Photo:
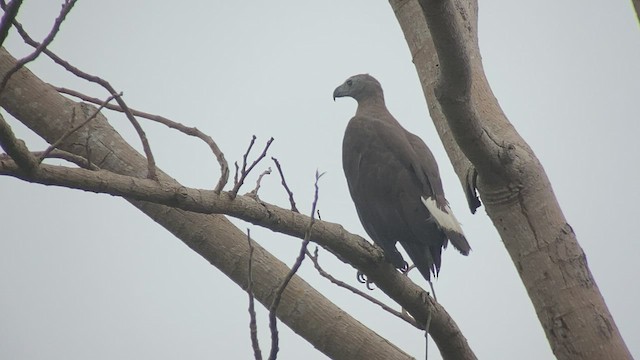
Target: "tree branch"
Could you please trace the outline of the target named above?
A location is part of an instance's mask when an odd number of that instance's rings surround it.
[[[28,181],[48,185],[53,185],[112,195],[169,206],[193,212],[208,214],[226,214],[269,229],[274,231],[304,239],[311,218],[246,196],[239,195],[235,196],[227,192],[216,193],[211,190],[192,189],[176,184],[121,175],[105,171],[90,171],[43,164],[32,174],[28,175],[21,172],[15,163],[8,161],[0,162],[0,175],[8,175]],[[397,271],[385,260],[381,250],[357,235],[348,233],[341,225],[317,220],[310,232],[310,240],[321,245],[363,273],[390,297],[408,311],[421,324],[425,324],[430,312],[433,320],[430,333],[440,349],[452,347],[455,354],[461,348],[472,354],[462,334],[446,311],[421,288]],[[472,356],[463,358],[476,358]]]
[[[2,46],[8,35],[9,31],[23,1],[21,0],[13,0],[7,4],[3,1],[0,2],[4,11],[4,13],[0,22],[0,46]]]
[[[10,77],[26,64],[36,59],[54,39],[60,29],[60,26],[75,4],[77,0],[65,0],[58,17],[55,19],[54,24],[51,30],[41,43],[36,46],[34,52],[19,60],[12,69],[5,73],[0,84],[0,93],[4,89]],[[15,23],[15,16],[10,20]],[[12,7],[11,3],[6,7]]]
[[[0,145],[15,162],[20,169],[26,172],[31,172],[38,164],[37,159],[29,151],[24,141],[16,138],[11,128],[5,120],[1,113],[0,115]]]

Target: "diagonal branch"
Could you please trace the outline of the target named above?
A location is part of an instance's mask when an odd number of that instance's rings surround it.
[[[42,164],[34,174],[29,175],[21,173],[14,162],[0,162],[0,175],[6,175],[41,184],[61,186],[99,193],[103,193],[165,205],[189,211],[209,214],[220,213],[232,216],[274,231],[304,239],[311,218],[249,197],[222,192],[218,194],[210,190],[192,189],[162,181],[155,181],[116,174],[105,171],[93,171]],[[429,331],[442,353],[459,354],[462,350],[465,355],[464,359],[475,359],[462,334],[453,320],[441,305],[436,302],[421,288],[393,268],[391,264],[385,261],[381,250],[360,237],[346,232],[340,225],[317,220],[310,232],[310,240],[319,244],[338,256],[338,258],[364,273],[383,291],[401,306],[406,309],[419,324],[425,324],[431,315],[432,322]]]

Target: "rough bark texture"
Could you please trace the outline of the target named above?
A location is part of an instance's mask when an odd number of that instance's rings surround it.
[[[434,123],[457,173],[464,186],[470,161],[479,173],[478,189],[488,214],[498,231],[527,290],[552,349],[558,359],[631,359],[630,354],[588,268],[586,258],[560,208],[544,170],[535,155],[509,122],[495,99],[483,71],[477,38],[477,3],[473,1],[445,1],[389,0],[401,26],[410,49]]]
[[[326,355],[334,359],[407,359],[411,357],[366,327],[336,306],[297,276],[292,279],[283,295],[281,305],[278,310],[278,316],[284,323]],[[229,222],[224,216],[200,214],[142,201],[130,200],[131,203],[168,230],[243,288],[247,287],[248,244],[245,234]],[[24,68],[13,76],[6,89],[0,96],[0,105],[6,110],[50,143],[61,137],[73,121],[79,122],[93,111],[93,107],[74,102],[60,95],[50,86],[44,83]],[[146,160],[125,142],[103,117],[99,116],[88,126],[69,138],[60,148],[86,157],[85,138],[91,131],[90,144],[92,162],[104,169],[130,176],[145,177],[147,164]],[[289,270],[283,263],[256,244],[253,261],[253,290],[257,299],[268,307],[281,280]],[[15,59],[4,50],[0,48],[0,78],[15,64]],[[176,181],[164,174],[160,174],[161,181],[178,185]]]

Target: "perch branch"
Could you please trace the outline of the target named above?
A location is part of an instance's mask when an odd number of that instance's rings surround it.
[[[443,354],[466,354],[463,359],[474,359],[473,353],[464,337],[454,321],[442,306],[436,302],[421,288],[401,274],[389,263],[385,261],[382,251],[359,236],[348,233],[342,226],[324,221],[316,221],[309,231],[310,217],[263,202],[258,202],[250,197],[237,195],[233,196],[227,192],[216,193],[211,190],[190,189],[176,184],[121,175],[102,170],[96,171],[41,164],[35,174],[24,174],[13,161],[0,161],[0,175],[6,175],[41,184],[61,186],[124,197],[130,200],[140,200],[205,214],[226,214],[274,231],[304,239],[308,231],[310,239],[336,255],[340,259],[364,273],[386,294],[409,312],[418,324],[425,324],[430,311],[432,317],[429,332]]]
[[[418,324],[412,317],[405,313],[397,311],[375,298],[348,284],[342,281],[337,279],[327,272],[320,266],[319,261],[318,247],[316,247],[312,255],[307,249],[306,253],[313,263],[315,268],[321,276],[327,279],[334,284],[350,291],[355,294],[360,296],[373,303],[379,306],[384,310],[397,317],[405,321],[411,325],[419,329],[424,330],[424,327]]]

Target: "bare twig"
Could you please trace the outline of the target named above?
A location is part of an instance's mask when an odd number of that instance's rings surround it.
[[[46,48],[53,40],[59,31],[62,23],[75,4],[77,0],[65,0],[59,15],[55,20],[52,28],[48,35],[44,38],[42,42],[36,46],[34,52],[19,60],[17,62],[4,76],[0,85],[0,93],[3,91],[10,78],[21,68],[26,64],[36,59]],[[15,16],[10,20],[15,24]],[[9,4],[7,7],[11,6],[13,4]]]
[[[19,9],[23,1],[21,0],[13,0],[7,5],[3,0],[1,3],[2,9],[5,11],[0,22],[0,45],[1,47],[7,37],[13,21],[17,15]]]
[[[57,149],[53,149],[51,152],[46,155],[46,158],[53,158],[62,159],[73,163],[82,168],[95,171],[100,169],[97,165],[93,164],[87,159],[81,156],[76,155],[72,153]],[[44,152],[33,152],[32,154],[38,158],[43,158]]]
[[[0,113],[0,145],[8,155],[8,156],[12,158],[21,169],[28,172],[32,171],[38,164],[37,160],[29,150],[24,142],[16,137],[8,123],[4,119]]]
[[[254,302],[253,288],[252,265],[253,255],[254,249],[250,235],[250,230],[251,229],[247,228],[247,239],[249,247],[248,272],[248,282],[247,291],[249,298],[249,309],[248,309],[250,316],[250,335],[253,351],[254,349],[254,356],[256,360],[262,360],[262,355],[257,335],[257,326],[255,309]]]
[[[397,317],[405,321],[415,327],[420,329],[424,328],[419,324],[409,315],[407,313],[398,311],[390,307],[377,299],[342,281],[334,277],[322,268],[319,263],[318,247],[316,246],[313,255],[307,250],[306,254],[310,258],[319,274],[338,286],[346,289],[354,293],[379,306],[384,310]]]
[[[270,158],[273,160],[280,175],[281,179],[281,183],[285,189],[288,195],[291,208],[292,211],[299,213],[299,210],[297,209],[293,194],[287,184],[280,164],[278,160],[274,157]]]
[[[269,310],[269,325],[271,332],[271,349],[269,357],[269,360],[275,360],[279,349],[278,344],[279,342],[277,326],[276,313],[278,307],[283,293],[292,277],[293,277],[301,265],[307,252],[307,247],[309,243],[311,234],[311,229],[315,221],[315,213],[319,196],[318,197],[319,189],[318,182],[324,173],[321,174],[316,171],[315,182],[314,187],[315,189],[311,212],[310,219],[299,254],[294,264],[277,291]]]
[[[91,115],[84,121],[71,129],[56,141],[52,144],[44,151],[39,159],[39,163],[54,149],[58,147],[63,141],[78,130],[83,127],[96,117],[101,110],[105,107],[105,105],[115,98],[119,98],[123,94],[121,93],[119,94],[115,94],[110,96],[101,104],[99,108],[95,110],[93,114]]]
[[[258,178],[256,182],[256,186],[250,193],[250,195],[255,197],[258,198],[258,192],[261,186],[261,182],[263,177],[266,175],[267,175],[271,174],[272,170],[270,166],[269,168],[261,173]]]
[[[265,157],[268,150],[270,146],[274,139],[273,136],[268,140],[262,152],[251,165],[247,169],[247,158],[254,144],[256,139],[256,135],[253,135],[249,146],[243,157],[243,164],[242,168],[240,172],[240,177],[235,183],[233,189],[229,192],[232,197],[236,196],[240,188],[243,184],[247,176],[258,163]],[[237,177],[237,171],[238,167],[236,162],[236,179]]]
[[[215,156],[220,166],[221,175],[215,188],[216,193],[220,193],[228,181],[230,170],[223,153],[215,142],[212,137],[204,133],[195,127],[189,127],[162,116],[148,113],[130,108],[131,113],[136,116],[160,123],[168,127],[181,132],[187,135],[199,138],[207,144]],[[58,92],[73,96],[94,104],[100,105],[102,101],[98,99],[67,88],[55,87]],[[123,108],[114,104],[108,104],[104,107],[119,112],[124,112]]]
[[[121,96],[117,96],[117,92],[109,82],[97,76],[91,75],[82,71],[57,55],[48,49],[45,48],[41,51],[55,62],[73,74],[90,82],[98,84],[107,90],[111,96],[115,96],[117,103],[121,107],[137,133],[140,139],[147,159],[148,171],[148,178],[157,180],[157,172],[154,158],[148,140],[144,131],[139,123]],[[25,42],[30,46],[38,48],[41,44],[32,39],[24,29],[20,23],[14,20],[14,25]]]

